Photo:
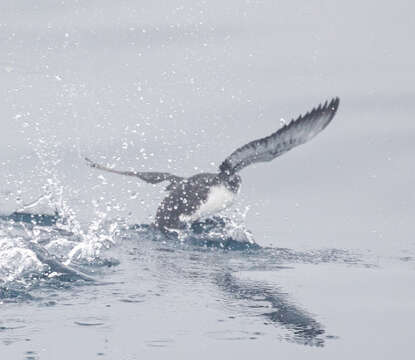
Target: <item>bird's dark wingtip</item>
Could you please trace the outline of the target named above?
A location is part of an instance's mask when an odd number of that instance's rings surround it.
[[[96,165],[92,160],[87,157],[84,157],[85,162],[86,160],[87,165],[93,168],[97,166]]]
[[[329,106],[328,106],[331,111],[333,116],[335,115],[339,107],[340,102],[340,98],[338,97],[334,97],[329,104]]]
[[[329,106],[332,111],[336,111],[338,109],[340,102],[340,98],[338,97],[334,97],[331,101],[329,105]]]

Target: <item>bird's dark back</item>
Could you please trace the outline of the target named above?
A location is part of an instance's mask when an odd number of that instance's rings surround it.
[[[209,191],[211,187],[220,183],[220,180],[218,174],[210,173],[200,173],[179,182],[168,187],[169,193],[163,200],[157,211],[155,221],[157,226],[164,228],[181,228],[185,227],[180,218],[182,215],[187,216],[193,214],[198,208],[202,202],[206,201]]]

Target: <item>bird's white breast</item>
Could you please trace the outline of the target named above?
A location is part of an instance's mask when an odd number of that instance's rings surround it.
[[[186,216],[181,215],[181,221],[193,221],[205,217],[212,215],[223,210],[231,205],[237,195],[228,189],[223,185],[218,185],[212,187],[209,192],[206,201],[201,203],[201,204],[194,214]]]

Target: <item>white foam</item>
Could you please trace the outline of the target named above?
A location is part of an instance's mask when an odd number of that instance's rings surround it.
[[[10,282],[18,279],[22,281],[22,278],[26,275],[36,273],[41,273],[47,271],[47,265],[40,262],[35,253],[29,249],[23,247],[14,240],[10,238],[2,238],[0,241],[0,282]]]

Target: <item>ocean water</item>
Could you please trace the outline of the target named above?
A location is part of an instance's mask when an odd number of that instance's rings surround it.
[[[3,1],[0,5],[0,150],[0,359],[130,359],[256,357],[320,358],[411,358],[415,315],[415,244],[414,233],[415,199],[414,52],[412,44],[414,6],[410,1],[349,3],[337,1],[178,1],[142,3],[129,0],[115,2],[107,1],[29,2]],[[242,171],[242,191],[235,205],[218,216],[176,236],[167,237],[152,226],[154,214],[165,193],[163,185],[152,186],[130,178],[99,172],[86,166],[84,156],[121,169],[168,171],[182,176],[215,171],[223,159],[237,147],[275,131],[282,124],[335,95],[341,98],[340,109],[330,126],[313,141],[269,163],[250,166]]]

